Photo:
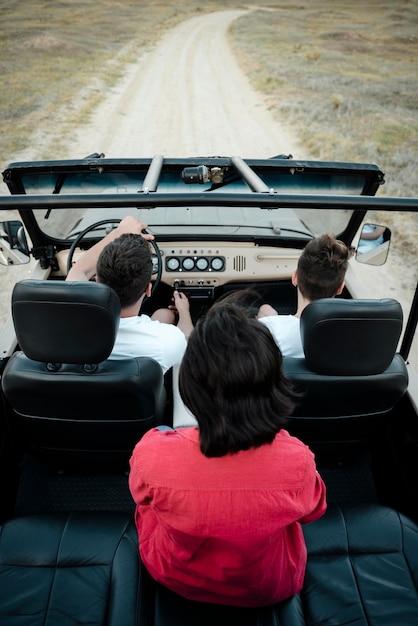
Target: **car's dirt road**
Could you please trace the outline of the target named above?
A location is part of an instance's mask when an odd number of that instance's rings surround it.
[[[253,90],[232,54],[228,44],[228,28],[232,21],[243,15],[246,11],[224,11],[196,17],[184,22],[166,34],[157,46],[128,67],[126,73],[115,87],[103,92],[102,102],[88,121],[74,133],[66,146],[67,158],[81,158],[93,152],[102,152],[109,158],[128,157],[148,157],[158,154],[174,157],[222,155],[263,158],[289,153],[300,159],[310,158],[299,142],[296,129],[289,128],[285,121],[274,118],[267,109],[265,100]],[[46,153],[50,159],[58,158],[54,151],[54,137],[60,135],[60,126],[68,128],[65,118],[71,115],[71,106],[64,111],[58,112],[56,121],[51,119],[47,129],[38,128],[27,152],[11,156],[10,160],[35,159]],[[402,279],[396,274],[404,269],[394,256],[394,261],[365,278],[370,283],[369,297],[403,297]],[[0,321],[1,327],[9,312],[11,291],[14,282],[27,275],[27,267],[0,268],[0,284],[2,295],[0,303]],[[375,290],[379,285],[386,290],[381,293]],[[8,193],[2,184],[1,193]],[[97,91],[97,83],[90,88]],[[77,98],[72,106],[77,109]]]

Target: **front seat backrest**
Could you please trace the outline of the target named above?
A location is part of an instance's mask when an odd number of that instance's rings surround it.
[[[306,358],[283,358],[283,370],[302,393],[298,406],[288,420],[287,429],[311,446],[316,453],[325,452],[331,453],[363,447],[383,424],[383,420],[407,390],[408,376],[404,359],[396,352],[402,328],[403,317],[401,305],[394,299],[371,300],[355,300],[328,298],[314,301],[304,308],[300,321],[301,338]]]
[[[2,382],[13,430],[32,451],[62,465],[69,464],[126,462],[135,444],[148,429],[164,422],[165,394],[162,369],[156,361],[145,356],[123,360],[107,360],[113,347],[119,323],[120,305],[117,294],[108,286],[92,282],[39,281],[30,279],[16,283],[12,296],[12,313],[20,351],[12,355],[4,371]]]
[[[373,300],[373,299],[350,300],[335,298],[324,298],[312,302],[301,312],[300,329],[307,367],[319,374],[342,375],[372,375],[381,373],[388,368],[396,351],[402,329],[403,317],[401,305],[394,299]]]

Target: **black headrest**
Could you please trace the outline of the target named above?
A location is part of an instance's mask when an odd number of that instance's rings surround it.
[[[17,339],[20,347],[29,359],[48,363],[95,364],[107,359],[113,347],[120,319],[120,301],[115,291],[106,285],[92,282],[43,281],[28,279],[16,283],[12,295],[12,313]]]
[[[401,305],[394,299],[359,299],[326,298],[313,301],[305,307],[301,315],[300,324],[302,343],[304,350],[306,363],[309,369],[320,374],[333,375],[371,375],[381,373],[387,369],[396,352],[402,329],[403,315]]]

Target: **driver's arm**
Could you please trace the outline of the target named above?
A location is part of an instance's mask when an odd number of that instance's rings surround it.
[[[386,229],[386,227],[384,226],[379,225],[375,226],[374,230],[369,232],[362,232],[360,239],[365,240],[374,240],[378,239],[381,235],[383,235]]]
[[[94,245],[83,254],[72,267],[68,273],[66,279],[68,281],[89,281],[96,273],[96,267],[99,256],[104,247],[111,241],[125,233],[130,233],[142,235],[146,240],[153,240],[154,236],[143,232],[148,226],[132,216],[126,216],[108,235]]]

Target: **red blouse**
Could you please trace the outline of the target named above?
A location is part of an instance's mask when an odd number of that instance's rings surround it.
[[[153,429],[146,433],[136,446],[130,462],[129,486],[136,505],[136,519],[141,557],[152,577],[178,594],[197,601],[252,607],[274,603],[297,593],[302,587],[306,564],[306,550],[301,524],[317,520],[326,510],[325,486],[316,469],[313,453],[301,442],[282,429],[271,444],[218,458],[207,458],[200,452],[198,428],[181,428],[173,431]]]

